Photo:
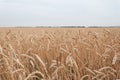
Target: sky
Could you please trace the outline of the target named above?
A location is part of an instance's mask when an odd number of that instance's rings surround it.
[[[0,26],[120,26],[120,0],[0,0]]]

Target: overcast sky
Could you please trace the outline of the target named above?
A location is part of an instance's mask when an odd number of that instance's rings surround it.
[[[75,26],[113,26],[120,26],[120,0],[0,0],[0,26],[60,26],[64,25]]]

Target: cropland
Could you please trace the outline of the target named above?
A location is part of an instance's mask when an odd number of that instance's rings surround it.
[[[0,28],[0,80],[120,80],[120,28]]]

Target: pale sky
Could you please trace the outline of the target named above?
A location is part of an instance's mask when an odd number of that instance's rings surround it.
[[[120,26],[120,0],[0,0],[0,26]]]

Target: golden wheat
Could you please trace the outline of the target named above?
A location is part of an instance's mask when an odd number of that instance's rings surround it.
[[[12,29],[6,28],[7,29],[1,28],[0,31],[0,80],[115,80],[120,79],[120,71],[119,73],[120,66],[120,62],[119,64],[120,58],[120,29],[118,28],[99,28],[101,29],[95,28],[79,28],[73,29],[69,28],[64,28],[58,29],[60,28],[37,28],[39,29],[33,28],[10,28]]]

